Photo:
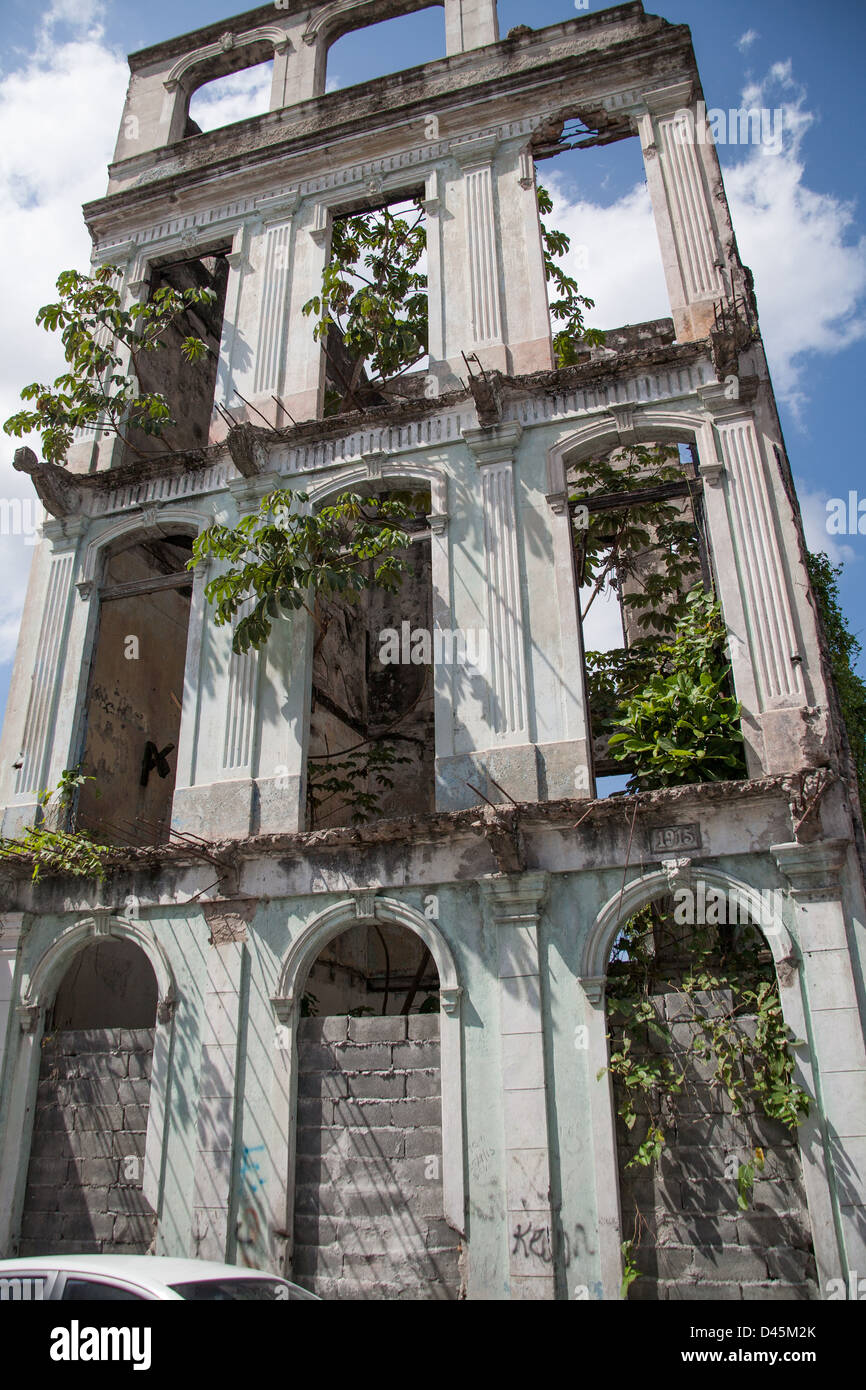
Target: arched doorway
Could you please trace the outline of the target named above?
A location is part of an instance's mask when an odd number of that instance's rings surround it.
[[[74,955],[61,981],[46,1019],[19,1245],[20,1255],[56,1253],[145,1253],[155,1232],[155,1215],[142,1191],[158,988],[153,968],[139,945],[123,937],[92,940]]]
[[[427,944],[412,931],[394,922],[359,923],[332,937],[321,949],[299,989],[301,1014],[297,1036],[298,1085],[292,1277],[321,1296],[351,1298],[449,1299],[460,1297],[459,1236],[445,1218],[442,1128],[439,974]]]
[[[658,896],[625,920],[614,939],[608,965],[606,999],[626,1290],[629,1300],[818,1298],[815,1263],[797,1131],[808,1107],[790,1066],[773,957],[760,927],[772,929],[778,904],[765,901],[766,921],[756,922],[752,899],[698,877],[669,895]]]

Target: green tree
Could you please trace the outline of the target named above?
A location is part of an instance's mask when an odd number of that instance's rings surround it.
[[[726,653],[727,635],[715,597],[697,584],[687,596],[685,615],[678,620],[673,641],[656,646],[654,673],[621,704],[609,745],[612,755],[619,760],[630,759],[635,769],[626,790],[645,790],[684,784],[746,777],[739,703],[730,693],[730,666]]]
[[[414,530],[425,524],[409,494],[377,499],[346,492],[318,510],[307,509],[308,495],[280,488],[263,499],[257,512],[241,519],[235,527],[213,524],[196,538],[188,569],[211,556],[225,566],[205,587],[206,598],[214,604],[216,625],[234,622],[243,607],[249,609],[238,619],[233,636],[233,650],[239,654],[266,644],[274,621],[303,607],[315,619],[314,602],[319,595],[355,603],[362,592],[376,586],[393,593],[399,588],[405,565],[402,553],[410,543],[410,533],[397,523],[412,524]]]
[[[427,277],[419,267],[427,248],[423,206],[416,200],[409,216],[387,207],[334,220],[331,253],[324,271],[320,292],[304,304],[302,313],[316,316],[315,339],[323,342],[333,387],[326,403],[326,414],[363,405],[362,385],[368,390],[394,380],[419,362],[427,353],[428,331]]]
[[[181,293],[167,286],[158,290],[151,301],[123,309],[117,282],[120,271],[113,265],[100,266],[91,276],[72,270],[62,272],[56,283],[60,299],[39,309],[35,322],[49,331],[60,331],[67,369],[51,386],[35,382],[22,389],[21,398],[34,404],[9,418],[3,425],[5,433],[19,438],[38,431],[45,460],[63,465],[77,428],[113,433],[139,455],[129,432],[137,429],[148,435],[157,435],[175,423],[164,395],[140,390],[136,376],[141,354],[160,350],[166,330],[195,305],[215,300],[215,292],[208,288],[189,288]],[[209,350],[201,338],[191,334],[182,341],[181,352],[190,363],[200,361]]]
[[[854,667],[862,649],[861,644],[851,631],[840,606],[838,582],[843,570],[843,565],[833,566],[826,553],[807,554],[807,566],[827,639],[831,667],[838,691],[842,714],[856,770],[862,812],[866,820],[866,683],[856,674]]]
[[[551,317],[561,322],[561,326],[553,336],[554,359],[557,368],[573,365],[578,359],[580,347],[591,345],[603,346],[605,339],[602,330],[586,328],[583,313],[595,307],[595,302],[580,293],[578,283],[556,262],[566,256],[570,248],[570,238],[563,232],[548,228],[542,219],[541,228],[544,263],[547,282],[553,287],[555,297],[549,303]],[[538,184],[537,197],[539,212],[542,218],[553,211],[552,199],[547,189]]]

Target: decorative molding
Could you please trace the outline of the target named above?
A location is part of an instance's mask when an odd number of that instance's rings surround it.
[[[275,53],[283,53],[291,49],[291,42],[287,33],[276,26],[263,26],[236,34],[226,31],[218,41],[201,47],[185,55],[174,64],[164,80],[164,86],[167,92],[176,91],[188,73],[194,68],[232,49],[246,47],[259,42],[273,42]]]
[[[678,851],[700,851],[702,844],[700,826],[696,822],[662,827],[658,826],[648,827],[649,852],[663,855]]]
[[[460,1001],[463,994],[463,990],[461,986],[453,986],[451,987],[440,988],[439,994],[441,1009],[448,1015],[453,1017],[459,1013]]]
[[[807,843],[778,844],[771,846],[771,852],[781,873],[791,886],[790,892],[798,901],[807,902],[839,898],[842,889],[841,876],[850,842],[841,838]]]
[[[43,1008],[42,1004],[24,1004],[17,1007],[17,1013],[20,1029],[23,1034],[32,1034],[36,1031]]]
[[[619,437],[619,444],[628,445],[636,442],[635,417],[635,404],[630,403],[612,404],[610,408],[610,412],[614,419]]]
[[[371,920],[376,918],[376,889],[358,891],[354,896],[354,904],[355,916],[359,919]]]
[[[692,859],[688,856],[661,860],[661,866],[667,881],[669,890],[672,894],[676,889],[690,888],[692,880]]]

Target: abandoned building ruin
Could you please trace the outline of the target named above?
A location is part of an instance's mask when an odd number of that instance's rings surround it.
[[[3,836],[34,822],[39,792],[79,765],[87,775],[75,823],[120,850],[103,882],[4,865],[2,887],[0,1256],[71,1249],[193,1255],[282,1272],[326,1298],[620,1299],[626,1242],[640,1271],[629,1298],[826,1298],[829,1282],[866,1269],[863,834],[850,760],[805,566],[802,528],[760,334],[751,276],[739,257],[714,144],[689,132],[703,98],[689,31],[628,3],[499,37],[495,0],[444,0],[445,57],[391,76],[327,93],[327,49],[348,31],[429,7],[428,0],[287,0],[132,54],[131,80],[106,196],[85,206],[95,263],[119,266],[126,303],[193,284],[215,291],[193,326],[213,350],[201,365],[184,362],[175,340],[151,359],[146,387],[166,392],[176,424],[133,455],[115,435],[77,438],[65,470],[18,451],[50,515],[34,556],[0,757]],[[597,781],[619,769],[592,723],[579,601],[574,478],[600,458],[616,464],[635,446],[670,447],[686,482],[671,486],[722,607],[746,761],[740,778],[601,797]],[[609,983],[623,924],[695,884],[735,898],[757,929],[791,1037],[795,1077],[812,1104],[793,1132],[755,1109],[737,1114],[701,1072],[668,1127],[660,1166],[636,1171],[608,1067]],[[335,602],[317,629],[306,610],[278,619],[267,645],[238,655],[205,598],[208,566],[187,567],[194,539],[216,519],[233,524],[277,486],[304,491],[312,509],[348,490],[421,495],[424,515],[399,594],[368,593],[352,612]],[[639,140],[670,300],[670,319],[623,327],[555,367],[535,171],[577,122],[586,149]],[[416,198],[425,214],[430,362],[388,392],[327,413],[328,360],[302,307],[319,290],[336,219]],[[356,819],[344,792],[322,792],[322,760],[396,727],[401,755],[375,814]],[[190,99],[205,83],[267,60],[274,64],[269,112],[211,132],[189,119]],[[470,661],[376,662],[377,634],[410,632],[483,635]],[[759,1149],[764,1159],[744,1210],[729,1172]],[[659,1017],[677,1019],[674,987],[655,996]]]

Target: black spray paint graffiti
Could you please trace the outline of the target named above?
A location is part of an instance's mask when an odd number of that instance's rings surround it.
[[[513,1229],[512,1236],[514,1242],[511,1253],[538,1260],[547,1265],[552,1264],[554,1259],[550,1225],[536,1226],[529,1221],[525,1227],[520,1223]],[[596,1252],[590,1248],[584,1227],[578,1224],[574,1229],[574,1240],[570,1239],[568,1231],[562,1231],[556,1239],[562,1253],[564,1268],[569,1268],[573,1259],[582,1255],[591,1256]]]

